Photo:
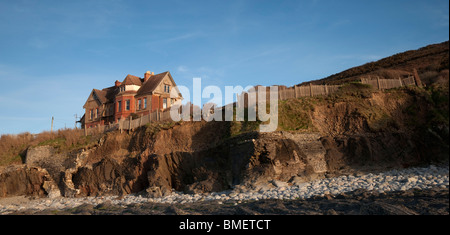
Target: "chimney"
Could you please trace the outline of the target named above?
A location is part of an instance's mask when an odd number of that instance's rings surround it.
[[[117,87],[121,85],[121,81],[120,83],[117,79],[115,82],[115,87]]]
[[[144,75],[144,82],[145,82],[155,73],[152,73],[149,71],[147,71]]]

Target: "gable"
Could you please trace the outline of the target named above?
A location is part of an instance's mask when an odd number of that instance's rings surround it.
[[[172,88],[176,88],[175,89],[179,97],[182,97],[182,95],[177,87],[176,83],[175,82],[170,73],[169,71],[168,74],[168,78],[169,78],[172,85]],[[171,88],[171,92],[172,94],[172,90]]]
[[[166,76],[164,76],[156,87],[153,92],[155,93],[164,94],[164,93],[167,94],[164,89],[165,89],[165,86],[168,85],[170,86],[170,91],[172,92],[174,88],[179,97],[182,97],[181,94],[176,86],[177,86],[175,82],[170,74],[170,72],[167,72]]]
[[[166,77],[169,72],[165,72],[155,75],[151,76],[141,87],[138,91],[136,95],[138,96],[148,94],[150,94],[155,91],[155,90],[163,79]]]
[[[88,98],[83,107],[84,108],[91,108],[100,106],[102,103],[99,98],[95,91],[95,89],[93,89],[90,94]]]
[[[164,88],[165,85],[169,85],[172,88],[176,86],[172,79],[171,79],[167,76],[165,76],[158,85],[155,89],[154,92],[159,93],[165,93]]]

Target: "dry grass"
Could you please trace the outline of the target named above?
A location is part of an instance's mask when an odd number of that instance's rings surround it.
[[[97,138],[90,136],[84,136],[84,131],[79,129],[62,129],[53,132],[45,131],[34,135],[27,132],[15,135],[8,134],[0,136],[0,166],[3,166],[11,164],[20,164],[24,162],[26,154],[26,150],[31,146],[36,146],[49,145],[54,147],[58,152],[68,151],[91,144]]]

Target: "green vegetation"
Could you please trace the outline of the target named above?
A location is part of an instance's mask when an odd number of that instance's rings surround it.
[[[279,101],[279,105],[278,128],[279,131],[295,131],[310,132],[317,131],[313,125],[311,117],[311,113],[314,109],[314,106],[323,103],[323,97],[304,97],[302,98],[285,100]]]
[[[146,133],[151,135],[152,136],[153,136],[160,132],[159,131],[163,130],[167,130],[172,128],[176,125],[178,125],[182,122],[181,121],[177,122],[169,121],[171,122],[154,122],[148,123],[144,126],[145,130]]]
[[[411,105],[407,107],[405,111],[412,117],[412,121],[411,125],[417,125],[417,119],[421,111],[425,114],[425,122],[426,122],[424,127],[429,128],[433,128],[437,126],[444,126],[449,124],[449,91],[444,87],[434,86],[429,87],[425,88],[410,87],[408,91],[415,99]],[[418,106],[426,107],[426,110],[420,110]]]
[[[364,84],[360,82],[353,82],[342,85],[338,91],[333,94],[331,94],[325,98],[328,102],[334,103],[341,102],[354,101],[358,99],[372,98],[372,94],[376,89],[372,87],[372,86],[368,84]]]
[[[236,107],[234,107],[233,112],[234,113],[233,120],[230,124],[230,133],[231,137],[233,137],[243,133],[253,132],[259,130],[259,125],[264,122],[258,119],[258,115],[256,112],[256,121],[249,121],[248,114],[248,108],[244,108],[244,121],[236,121]]]

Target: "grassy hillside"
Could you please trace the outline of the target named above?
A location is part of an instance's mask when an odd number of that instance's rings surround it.
[[[303,83],[298,85],[304,85],[309,83],[318,84],[341,84],[358,80],[360,76],[365,76],[369,75],[378,76],[385,78],[397,78],[402,75],[411,74],[415,68],[418,72],[420,77],[425,76],[429,77],[430,75],[437,76],[443,71],[449,69],[449,41],[448,41],[437,44],[435,44],[424,47],[417,50],[412,50],[397,54],[377,61],[364,64],[327,77],[322,79]]]

